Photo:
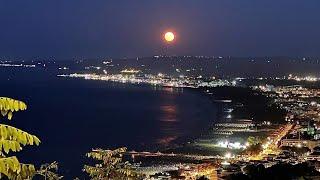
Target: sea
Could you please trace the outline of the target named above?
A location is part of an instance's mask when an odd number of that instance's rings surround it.
[[[158,87],[140,84],[126,84],[101,81],[57,77],[57,71],[47,68],[0,67],[0,97],[9,97],[27,102],[28,110],[14,113],[12,121],[1,118],[1,123],[9,124],[35,135],[41,140],[40,146],[25,146],[21,152],[15,154],[22,163],[34,163],[38,168],[42,164],[57,161],[59,165],[59,173],[67,179],[78,177],[82,178],[86,176],[82,170],[84,164],[89,163],[85,155],[93,148],[113,149],[119,147],[126,147],[130,150],[143,151],[156,151],[185,143],[199,136],[209,128],[218,117],[217,105],[205,95],[194,89]]]

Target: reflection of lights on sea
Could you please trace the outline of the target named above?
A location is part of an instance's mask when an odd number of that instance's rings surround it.
[[[177,139],[177,136],[173,136],[171,137],[165,137],[161,139],[160,138],[157,142],[160,144],[164,145],[168,145],[173,141]]]
[[[227,109],[224,111],[230,113],[234,110],[232,108],[228,108],[230,109]]]
[[[161,106],[160,108],[164,115],[161,119],[161,121],[168,122],[173,122],[177,121],[177,107],[174,105],[164,105],[166,106]]]

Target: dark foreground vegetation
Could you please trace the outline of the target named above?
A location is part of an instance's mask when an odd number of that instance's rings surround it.
[[[244,173],[233,174],[227,177],[226,179],[231,180],[282,180],[303,179],[308,179],[312,176],[313,180],[316,177],[320,178],[320,173],[314,169],[315,168],[307,163],[302,163],[300,164],[295,165],[287,164],[277,164],[268,168],[266,168],[262,165],[261,164],[257,165],[251,165],[247,166],[243,169]]]

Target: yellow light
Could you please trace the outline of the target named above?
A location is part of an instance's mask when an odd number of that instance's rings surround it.
[[[298,145],[297,143],[297,147],[300,148],[303,146],[299,143]]]
[[[164,36],[165,40],[168,42],[172,42],[175,38],[175,36],[173,32],[166,32]]]

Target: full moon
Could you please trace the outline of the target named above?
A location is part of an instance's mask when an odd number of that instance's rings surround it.
[[[168,42],[172,42],[174,40],[175,36],[173,32],[166,32],[164,36],[164,39]]]

